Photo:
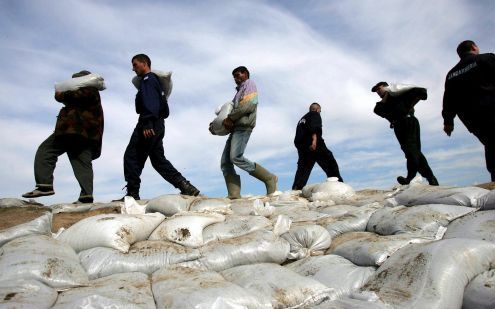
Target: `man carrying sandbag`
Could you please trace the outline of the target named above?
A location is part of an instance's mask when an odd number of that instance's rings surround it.
[[[146,161],[149,157],[153,167],[164,179],[175,187],[179,189],[181,194],[195,196],[199,195],[200,191],[186,180],[165,157],[164,153],[163,140],[165,132],[165,128],[164,119],[168,117],[169,111],[165,92],[157,75],[151,71],[151,60],[146,54],[137,54],[132,59],[133,70],[140,79],[138,91],[136,95],[135,102],[136,113],[139,114],[138,122],[132,134],[124,155],[124,174],[126,182],[127,191],[126,196],[132,196],[136,201],[140,199],[139,193],[141,180],[140,177]],[[124,201],[124,197],[119,200]]]
[[[93,203],[93,176],[92,161],[98,158],[101,154],[104,123],[103,111],[98,90],[103,90],[105,86],[97,88],[90,81],[86,84],[82,83],[83,87],[62,92],[56,90],[55,99],[65,105],[58,114],[54,133],[49,136],[39,147],[35,155],[34,169],[36,188],[32,191],[21,195],[26,198],[33,198],[54,195],[53,183],[54,179],[53,175],[57,160],[60,155],[67,153],[76,178],[81,188],[80,195],[76,203]],[[82,71],[72,75],[73,79],[80,79],[92,73],[88,71]]]
[[[241,186],[240,176],[236,172],[234,168],[234,164],[247,172],[254,177],[264,182],[266,188],[267,194],[273,194],[277,189],[277,176],[272,174],[257,163],[252,162],[244,157],[244,152],[253,129],[256,123],[256,115],[258,100],[258,96],[255,83],[249,77],[250,75],[247,67],[241,66],[234,69],[232,73],[234,80],[237,85],[237,92],[233,100],[233,108],[223,122],[224,127],[231,132],[227,140],[221,159],[221,169],[224,176],[228,191],[228,198],[233,199],[241,198],[240,192]]]
[[[414,106],[418,101],[427,99],[427,92],[425,88],[418,87],[410,85],[401,85],[401,84],[389,86],[387,82],[380,82],[371,88],[371,92],[376,92],[382,100],[376,103],[374,110],[376,114],[386,119],[390,122],[390,128],[393,128],[396,136],[405,155],[407,162],[407,177],[400,176],[396,178],[400,185],[408,185],[418,172],[427,179],[430,185],[438,186],[438,182],[421,151],[420,130],[419,120],[414,115]]]

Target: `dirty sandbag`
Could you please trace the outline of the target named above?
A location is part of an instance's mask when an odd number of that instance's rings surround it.
[[[225,221],[225,216],[220,214],[214,213],[183,212],[177,214],[170,218],[165,219],[149,236],[149,240],[167,240],[189,247],[199,247],[204,244],[203,235],[203,231],[205,227],[211,224]]]
[[[165,194],[152,199],[148,203],[146,209],[147,213],[159,212],[163,214],[168,217],[175,215],[177,213],[184,211],[188,211],[191,204],[197,197],[175,194]]]
[[[52,214],[49,212],[45,212],[44,214],[37,218],[33,220],[26,223],[20,224],[4,230],[0,230],[0,247],[6,243],[16,238],[28,235],[35,234],[51,236]]]
[[[495,243],[495,210],[491,210],[487,211],[478,211],[464,216],[453,221],[447,226],[447,230],[444,235],[443,239],[456,238],[463,238],[476,239],[490,241]]]
[[[350,297],[344,297],[340,299],[330,300],[325,301],[318,305],[311,308],[316,309],[395,309],[391,306],[377,301],[373,302],[366,300],[354,299]]]
[[[200,249],[202,257],[195,261],[183,263],[183,265],[200,269],[205,269],[215,271],[219,271],[241,265],[256,263],[274,263],[281,264],[286,261],[290,250],[290,246],[288,242],[274,234],[273,232],[265,230],[259,230],[236,238],[217,241],[209,243]]]
[[[340,235],[333,239],[332,243],[326,254],[334,254],[339,255],[349,260],[359,266],[380,266],[384,261],[398,250],[410,244],[431,241],[433,240],[430,239],[415,237],[408,234],[403,234],[383,236],[369,232],[351,232]]]
[[[123,253],[115,249],[100,247],[90,249],[82,251],[78,254],[82,265],[88,274],[90,279],[94,279],[111,275],[118,273],[139,272],[147,274],[151,274],[158,269],[165,266],[198,259],[201,256],[199,250],[186,247],[167,241],[151,241],[147,240],[137,242],[132,245],[127,253]]]
[[[273,232],[277,235],[279,236],[283,234],[288,232],[292,223],[291,219],[287,216],[283,215],[279,215],[273,225]]]
[[[332,241],[329,232],[321,226],[317,225],[306,225],[302,226],[291,227],[287,233],[281,235],[281,237],[289,242],[290,246],[290,250],[289,259],[301,259],[309,256],[322,255],[329,247]]]
[[[64,308],[141,308],[146,309],[151,308],[155,308],[154,300],[148,275],[137,272],[118,274],[94,280],[89,282],[88,286],[84,287],[73,288],[66,291],[61,292],[53,308],[61,309]]]
[[[123,205],[121,208],[121,213],[124,214],[128,214],[132,215],[134,214],[141,215],[146,213],[146,209],[147,205],[141,205],[131,196],[125,196]]]
[[[479,208],[479,210],[495,210],[495,190],[491,190],[491,191],[484,195],[479,198],[478,198],[477,202],[475,206]]]
[[[172,72],[170,71],[153,70],[150,71],[157,75],[163,91],[167,99],[168,99],[172,91],[173,85],[173,83],[171,78]],[[134,76],[132,79],[132,82],[136,89],[140,90],[139,89],[142,78],[138,76]]]
[[[295,272],[285,267],[271,263],[262,263],[258,264],[254,264],[239,266],[225,270],[220,273],[225,279],[238,285],[248,290],[252,293],[258,296],[262,303],[271,303],[273,308],[308,307],[318,304],[329,298],[332,290],[316,280],[302,276]]]
[[[0,308],[12,308],[35,309],[51,308],[55,302],[58,294],[56,290],[36,280],[31,280],[18,279],[14,280],[10,280],[0,281]]]
[[[359,206],[345,205],[334,205],[330,206],[318,207],[317,211],[330,215],[330,217],[339,217],[344,215],[350,212],[354,212],[358,210]]]
[[[146,240],[153,231],[164,219],[164,215],[156,212],[151,214],[137,215],[115,214],[103,214],[83,219],[70,227],[61,234],[57,239],[69,244],[78,252],[88,249],[98,247],[107,247],[116,249],[122,252],[127,252],[130,245],[138,241]]]
[[[216,116],[209,126],[209,130],[213,135],[224,136],[230,134],[230,130],[227,130],[223,124],[223,121],[226,119],[233,108],[233,102],[229,101],[220,106],[217,107],[215,111]]]
[[[253,207],[254,215],[264,216],[265,217],[269,217],[273,215],[275,211],[275,207],[271,206],[269,202],[264,202],[260,199],[256,199],[253,203]]]
[[[230,200],[226,198],[214,198],[198,197],[190,204],[189,211],[206,212],[216,212],[224,214],[232,213],[230,209]]]
[[[396,308],[428,308],[432,309],[455,308],[461,308],[465,288],[469,281],[478,275],[490,269],[495,261],[495,244],[490,242],[470,239],[463,239],[459,238],[435,241],[421,244],[411,244],[398,251],[385,261],[361,289],[361,292],[375,294],[379,300]]]
[[[263,216],[247,216],[227,215],[224,222],[215,223],[208,226],[203,230],[203,238],[204,244],[214,241],[233,238],[245,235],[257,230],[263,229],[271,226],[271,221]]]
[[[330,215],[326,214],[316,211],[302,208],[297,206],[295,207],[276,207],[274,212],[271,217],[273,221],[278,215],[284,215],[290,218],[293,223],[314,223],[322,219],[330,217]]]
[[[28,201],[15,198],[0,198],[0,208],[20,207],[31,206],[42,206],[44,205],[37,202],[33,199],[29,199]]]
[[[495,268],[490,270],[482,273],[475,277],[467,286],[464,292],[463,302],[462,307],[464,309],[491,309],[495,308]]]
[[[375,271],[375,267],[365,267],[357,266],[343,257],[337,255],[329,254],[328,255],[308,257],[286,265],[284,266],[303,276],[311,278],[323,284],[327,287],[332,289],[330,293],[329,299],[338,299],[355,291],[362,287],[367,280]]]
[[[161,269],[152,274],[152,288],[157,308],[198,308],[202,309],[249,308],[270,308],[270,303],[261,303],[257,295],[239,286],[224,279],[219,273],[211,271],[204,271],[185,267],[175,266],[169,266]]]
[[[0,271],[2,280],[17,279],[34,279],[44,283],[53,288],[60,289],[88,284],[88,276],[80,264],[78,256],[70,246],[62,242],[45,235],[30,235],[12,240],[0,248]]]
[[[352,187],[347,184],[338,181],[338,178],[334,177],[329,177],[325,182],[314,185],[309,185],[309,187],[302,190],[303,196],[307,198],[311,201],[322,201],[331,200],[337,203],[344,201],[349,198],[355,195],[355,192]]]
[[[399,206],[397,207],[386,207],[379,210],[374,213],[369,220],[366,230],[370,232],[374,232],[381,235],[391,235],[405,233],[414,235],[418,237],[425,237],[433,239],[441,239],[446,231],[448,224],[452,221],[477,210],[470,207],[436,204],[429,205],[420,205],[412,207]]]
[[[72,78],[64,81],[55,83],[55,91],[59,92],[63,92],[76,90],[80,88],[87,87],[93,87],[101,91],[106,89],[103,77],[98,74],[92,73],[87,75],[79,77]]]

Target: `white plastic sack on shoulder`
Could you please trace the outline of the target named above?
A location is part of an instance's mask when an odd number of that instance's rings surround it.
[[[241,308],[269,308],[271,303],[261,303],[256,295],[241,287],[224,279],[221,275],[215,272],[198,270],[185,267],[171,266],[172,267],[163,268],[155,272],[152,277],[152,287],[155,300],[158,309],[180,308],[221,309],[232,308],[236,309]]]
[[[121,206],[121,213],[124,214],[128,214],[132,215],[137,214],[141,215],[146,213],[146,205],[142,205],[138,204],[134,198],[130,196],[125,196],[124,199],[124,204],[122,208]]]
[[[203,231],[203,239],[205,244],[214,241],[233,238],[245,235],[257,230],[263,229],[271,226],[271,221],[266,218],[262,216],[240,216],[232,215],[230,216],[226,216],[226,220],[223,222],[215,223],[206,227]]]
[[[57,298],[58,294],[56,290],[36,280],[30,280],[19,279],[13,280],[0,281],[0,308],[12,308],[35,309],[51,308]]]
[[[20,224],[4,230],[0,230],[0,247],[6,243],[16,238],[24,236],[33,234],[46,235],[51,236],[52,214],[49,212],[47,212],[35,219],[26,223]]]
[[[204,244],[203,235],[203,231],[205,227],[211,224],[225,221],[225,216],[220,214],[214,213],[183,212],[165,220],[149,235],[149,240],[167,240],[189,247],[199,247]]]
[[[461,308],[465,288],[469,281],[478,275],[490,269],[495,261],[495,244],[489,242],[469,239],[447,239],[421,244],[412,244],[399,250],[383,263],[376,272],[361,289],[361,291],[375,293],[381,301],[397,308],[429,308],[433,309],[452,308]]]
[[[423,87],[422,87],[410,84],[404,84],[399,83],[395,84],[388,84],[390,85],[383,88],[392,96],[397,96],[404,93],[405,92],[414,88],[425,88]]]
[[[223,126],[223,122],[227,117],[232,110],[233,108],[233,102],[229,101],[231,102],[227,102],[220,106],[215,110],[215,114],[217,115],[214,120],[210,123],[209,131],[214,135],[223,136],[227,135],[231,132]]]
[[[167,99],[168,99],[172,91],[173,85],[173,83],[171,77],[172,73],[173,72],[169,71],[151,70],[151,72],[156,74],[158,77],[162,87]],[[133,76],[132,81],[133,85],[139,90],[139,88],[141,81],[141,77],[137,76]]]
[[[255,264],[239,266],[222,271],[221,274],[225,279],[238,285],[250,291],[254,294],[258,296],[262,303],[270,303],[275,308],[309,307],[320,303],[329,298],[332,290],[316,280],[302,276],[287,268],[276,264],[268,263],[263,263],[259,264]]]
[[[231,213],[230,208],[230,200],[225,198],[210,198],[198,197],[192,202],[190,206],[189,211],[204,212],[216,212],[220,213],[225,214]]]
[[[103,77],[94,73],[92,73],[87,75],[79,77],[69,79],[62,82],[55,83],[55,90],[58,92],[63,92],[76,90],[80,88],[87,87],[93,87],[101,91],[106,88]]]
[[[88,284],[88,276],[79,262],[78,256],[70,246],[62,242],[45,235],[30,235],[14,239],[0,248],[0,272],[2,280],[27,279],[34,279],[44,283],[53,288],[60,289]]]
[[[303,195],[311,201],[322,201],[331,200],[336,202],[345,201],[345,199],[349,198],[355,195],[355,192],[352,187],[347,184],[338,181],[338,178],[334,177],[329,177],[325,182],[314,185],[310,185],[311,189],[307,188],[302,191]]]
[[[146,209],[147,213],[159,212],[163,214],[168,217],[172,216],[180,212],[188,211],[191,204],[196,198],[191,196],[176,194],[165,194],[152,199],[148,203]]]
[[[490,241],[495,243],[495,210],[491,210],[487,211],[478,211],[459,218],[453,221],[447,226],[447,230],[443,237],[444,239],[455,238],[464,238],[484,240]]]
[[[433,239],[441,239],[445,233],[447,225],[453,220],[477,210],[469,207],[437,204],[431,204],[429,205],[420,205],[412,207],[399,206],[392,208],[383,208],[375,212],[369,220],[366,230],[370,232],[374,232],[381,235],[391,235],[404,233],[413,234],[419,237],[425,237]]]
[[[495,268],[490,270],[482,273],[475,277],[467,286],[465,290],[463,299],[462,308],[467,309],[491,309],[495,308]]]
[[[166,241],[140,241],[132,245],[127,253],[123,253],[115,249],[103,247],[99,247],[86,250],[80,252],[79,256],[81,263],[87,272],[90,279],[94,279],[111,275],[118,273],[137,272],[150,274],[162,267],[174,264],[195,260],[201,256],[199,250],[186,247],[181,245]]]
[[[281,237],[289,242],[290,246],[290,250],[289,259],[301,259],[309,256],[322,255],[329,248],[332,241],[329,232],[321,226],[317,225],[306,225],[293,227],[286,233],[281,235]]]
[[[482,210],[495,210],[495,190],[491,190],[491,191],[484,195],[479,198],[478,199],[476,204],[475,207],[479,207],[481,211]]]
[[[122,252],[127,252],[130,245],[138,241],[146,240],[152,232],[165,218],[163,214],[156,213],[151,214],[137,215],[113,214],[102,214],[86,218],[73,225],[63,232],[57,239],[67,243],[78,252],[92,248],[99,247],[107,247],[116,249]]]
[[[136,272],[113,275],[91,281],[87,287],[75,288],[61,292],[54,307],[57,309],[68,308],[155,308],[154,300],[148,275]]]

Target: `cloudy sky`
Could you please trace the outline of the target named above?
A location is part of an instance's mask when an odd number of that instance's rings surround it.
[[[93,162],[95,174],[95,200],[103,202],[122,196],[124,184],[122,157],[137,119],[134,109],[135,88],[130,84],[133,76],[130,59],[139,52],[151,56],[153,69],[173,71],[174,89],[170,98],[171,116],[166,122],[165,151],[167,159],[207,196],[226,196],[226,191],[219,163],[226,137],[213,136],[206,130],[217,106],[232,99],[235,93],[231,70],[240,65],[248,66],[259,93],[258,120],[245,154],[279,176],[279,189],[290,190],[298,156],[292,143],[296,124],[311,102],[318,101],[322,106],[324,138],[337,159],[344,180],[356,189],[373,188],[389,188],[396,184],[396,177],[406,173],[404,156],[387,121],[372,114],[377,95],[370,92],[371,86],[381,80],[419,85],[428,88],[429,98],[417,104],[416,113],[421,125],[423,151],[441,185],[465,186],[489,181],[482,146],[457,119],[455,130],[450,138],[444,135],[441,111],[445,73],[459,61],[454,49],[461,40],[471,39],[477,42],[482,52],[495,52],[495,2],[491,0],[441,0],[257,1],[171,1],[9,0],[0,2],[0,108],[0,142],[0,197],[17,197],[34,188],[33,159],[38,146],[52,131],[61,105],[53,99],[54,83],[67,80],[73,72],[86,69],[104,76],[107,89],[101,92],[105,118],[104,143],[102,157]],[[66,155],[60,157],[55,173],[55,195],[37,200],[46,204],[76,201],[79,189]],[[148,162],[143,172],[141,197],[146,198],[178,191],[159,177]],[[243,171],[239,171],[243,183],[242,194],[263,194],[265,186]],[[316,165],[309,183],[324,181],[325,175]]]

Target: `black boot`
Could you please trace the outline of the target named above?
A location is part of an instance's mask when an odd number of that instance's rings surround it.
[[[398,176],[397,179],[398,183],[402,185],[407,185],[409,184],[411,180],[402,176]]]
[[[123,197],[120,199],[112,200],[112,202],[124,202],[125,196],[130,196],[134,198],[134,200],[140,200],[139,192],[139,188],[137,188],[126,186],[127,188],[127,192],[124,197]]]
[[[434,186],[439,186],[439,184],[435,176],[431,176],[430,178],[427,178],[427,180],[429,184],[429,185]]]
[[[180,194],[184,195],[195,196],[199,195],[200,191],[188,181],[186,180],[182,180],[178,185],[178,189],[180,190]]]

